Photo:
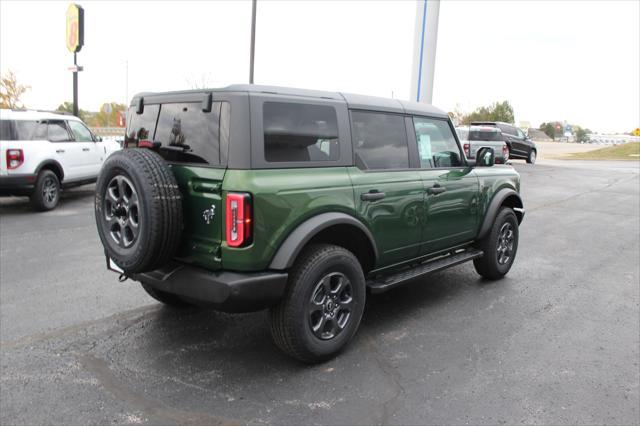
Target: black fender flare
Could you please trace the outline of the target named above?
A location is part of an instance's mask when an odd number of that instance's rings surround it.
[[[62,182],[64,178],[64,170],[60,163],[55,160],[51,159],[49,159],[42,161],[36,168],[35,173],[36,177],[39,174],[42,169],[49,165],[53,166],[60,171],[60,182]]]
[[[373,249],[375,259],[378,259],[378,252],[374,237],[366,226],[362,222],[350,215],[338,212],[329,212],[317,215],[300,224],[284,241],[279,247],[271,261],[269,268],[276,270],[282,270],[290,268],[304,246],[316,235],[321,231],[335,225],[350,225],[356,227],[366,235]]]
[[[496,192],[491,201],[488,207],[483,221],[478,234],[477,239],[481,239],[489,232],[500,209],[504,202],[510,197],[513,201],[513,207],[516,212],[519,224],[522,222],[525,212],[522,200],[519,194],[515,190],[508,188],[503,188]]]

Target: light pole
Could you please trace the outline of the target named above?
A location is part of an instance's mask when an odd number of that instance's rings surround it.
[[[432,103],[435,66],[440,0],[421,0],[416,3],[416,17],[414,35],[414,48],[412,74],[410,94],[412,101],[430,103]]]
[[[252,18],[251,31],[250,54],[250,64],[249,83],[252,84],[254,83],[254,65],[255,43],[255,34],[256,18],[256,14],[257,0],[252,0]]]

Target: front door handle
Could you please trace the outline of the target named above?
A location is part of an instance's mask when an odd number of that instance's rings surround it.
[[[66,151],[63,149],[58,149],[57,148],[56,153],[63,153]]]
[[[81,150],[86,152],[90,150],[89,148],[84,148]]]
[[[385,193],[383,192],[378,192],[377,190],[373,190],[366,193],[362,193],[361,196],[361,200],[364,201],[376,201],[385,198]]]
[[[427,188],[426,192],[430,195],[436,195],[442,193],[446,191],[446,188],[436,183],[432,187],[428,188]]]

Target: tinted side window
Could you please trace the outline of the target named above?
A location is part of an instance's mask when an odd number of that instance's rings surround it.
[[[516,135],[515,128],[511,126],[504,124],[498,124],[498,126],[501,130],[503,134],[513,135],[514,136]]]
[[[65,122],[61,120],[49,120],[47,128],[47,139],[52,142],[61,142],[70,141],[71,139],[66,126]]]
[[[406,130],[403,116],[390,114],[358,111],[351,111],[351,126],[356,166],[362,169],[404,169],[409,167],[409,157]]]
[[[418,117],[413,118],[419,153],[421,168],[462,167],[461,152],[447,121],[443,120],[433,119]]]
[[[201,102],[194,103],[171,103],[162,105],[155,134],[154,141],[161,143],[160,151],[167,161],[221,165],[220,144],[220,116],[221,102],[213,102],[211,112],[203,112]]]
[[[317,105],[276,102],[264,102],[263,109],[264,144],[265,161],[270,162],[333,161],[339,160],[340,150],[338,136],[337,115],[334,107],[323,105]]]
[[[37,121],[15,120],[13,123],[14,136],[15,140],[25,140],[46,139],[46,135],[40,133],[44,132],[38,132],[39,123]]]
[[[81,142],[92,142],[93,138],[91,133],[88,128],[81,123],[76,121],[70,120],[68,123],[70,127],[76,141]]]
[[[0,140],[13,140],[12,129],[12,120],[0,120]]]
[[[145,105],[142,114],[136,114],[136,107],[131,107],[128,112],[127,123],[127,130],[125,134],[125,138],[124,147],[128,147],[133,148],[139,146],[139,142],[143,140],[150,141],[153,139],[159,110],[160,109],[159,105]]]

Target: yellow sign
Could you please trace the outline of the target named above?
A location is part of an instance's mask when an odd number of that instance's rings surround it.
[[[84,12],[82,7],[72,3],[68,8],[66,14],[66,44],[67,48],[72,54],[80,51],[83,45],[84,27]]]
[[[632,132],[633,136],[640,136],[640,128],[637,128]]]

